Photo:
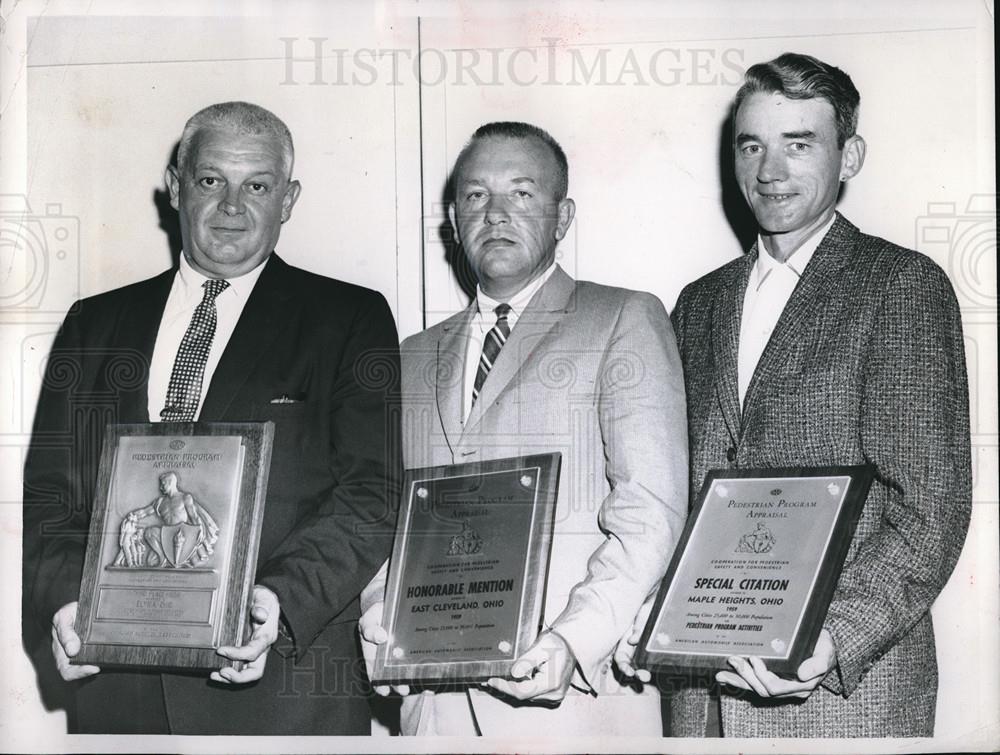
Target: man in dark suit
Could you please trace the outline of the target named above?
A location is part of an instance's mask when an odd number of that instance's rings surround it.
[[[683,289],[673,316],[684,367],[688,401],[692,493],[698,492],[709,469],[869,464],[877,471],[813,656],[802,663],[796,680],[779,679],[758,658],[730,658],[731,670],[716,674],[721,690],[721,733],[726,736],[806,737],[825,736],[930,736],[933,732],[937,675],[930,607],[955,566],[972,511],[967,384],[959,308],[947,276],[925,256],[862,233],[834,210],[841,183],[854,177],[862,167],[866,144],[856,133],[859,94],[845,72],[808,56],[788,54],[749,69],[735,102],[735,168],[740,187],[759,224],[759,239],[750,252]],[[710,694],[694,686],[673,696],[673,734],[698,737],[705,734]]]
[[[52,652],[61,676],[76,687],[70,730],[87,733],[367,734],[370,728],[355,633],[359,593],[389,553],[394,516],[400,461],[397,419],[390,416],[391,398],[398,389],[397,335],[390,311],[378,293],[289,266],[272,251],[301,189],[292,177],[293,149],[288,127],[270,112],[243,102],[211,105],[188,120],[180,142],[177,163],[166,172],[172,206],[179,211],[183,250],[178,267],[149,280],[82,300],[70,310],[50,354],[25,471],[23,604],[26,637],[33,635],[32,618],[52,628]],[[105,423],[162,421],[273,421],[276,427],[252,605],[253,634],[245,646],[219,648],[219,670],[208,675],[119,670],[69,665],[81,644],[73,628],[101,434]],[[228,665],[233,659],[246,662],[241,672]]]

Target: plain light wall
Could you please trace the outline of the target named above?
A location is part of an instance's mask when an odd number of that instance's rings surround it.
[[[997,486],[995,229],[991,23],[980,3],[664,3],[580,4],[352,3],[337,6],[336,17],[316,4],[294,3],[273,14],[270,4],[188,4],[152,19],[110,2],[56,4],[6,37],[28,53],[24,85],[10,73],[18,58],[7,53],[5,81],[24,127],[4,116],[2,195],[24,195],[50,246],[49,267],[20,270],[27,281],[42,275],[45,286],[0,326],[11,400],[3,409],[2,501],[19,501],[21,469],[44,357],[62,314],[73,299],[154,275],[171,263],[157,202],[164,168],[186,118],[202,106],[225,99],[248,99],[276,111],[292,129],[303,192],[277,250],[292,264],[375,288],[387,297],[403,337],[446,317],[467,302],[444,256],[441,190],[459,148],[478,125],[493,119],[528,120],[549,129],[567,151],[578,220],[560,249],[560,262],[577,277],[654,292],[670,309],[683,285],[742,253],[722,199],[732,200],[722,128],[743,68],[787,50],[806,52],[839,65],[852,75],[862,95],[860,131],[869,144],[867,164],[845,193],[840,210],[865,231],[926,252],[949,272],[963,305],[972,390],[976,506],[966,550],[934,613],[941,675],[936,742],[980,736],[997,709]],[[4,729],[16,733],[59,729],[61,718],[41,711],[15,637],[3,636],[4,652],[19,663],[0,702]],[[4,565],[19,570],[17,518],[4,517]]]

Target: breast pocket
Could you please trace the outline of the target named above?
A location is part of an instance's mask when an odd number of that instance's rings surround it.
[[[295,401],[288,403],[261,403],[254,406],[253,412],[255,421],[269,421],[274,423],[274,442],[272,454],[272,468],[279,463],[283,465],[297,465],[302,463],[304,454],[308,451],[311,441],[310,418],[315,416],[317,409],[306,401]]]

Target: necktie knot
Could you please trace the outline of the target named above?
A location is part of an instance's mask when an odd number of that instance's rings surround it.
[[[214,301],[216,297],[230,285],[228,281],[224,279],[208,279],[202,284],[205,292],[203,299],[203,301]]]
[[[510,305],[506,303],[502,303],[494,308],[494,312],[497,318],[497,322],[503,321],[506,322],[508,316],[512,309]]]

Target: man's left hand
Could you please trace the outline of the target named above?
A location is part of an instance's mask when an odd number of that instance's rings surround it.
[[[655,594],[648,597],[640,608],[631,628],[620,640],[613,655],[613,661],[623,676],[629,679],[634,679],[643,684],[650,683],[652,676],[649,670],[636,668],[634,664],[634,657],[642,635],[649,618],[655,597]]]
[[[566,641],[556,632],[546,631],[541,634],[536,642],[514,662],[511,671],[514,681],[491,677],[485,684],[489,687],[516,699],[558,704],[562,701],[568,690],[576,662],[575,656]]]
[[[739,657],[732,657],[727,660],[736,672],[722,671],[717,673],[716,679],[719,683],[754,692],[761,697],[776,698],[808,698],[819,685],[828,672],[835,666],[837,661],[836,650],[832,637],[824,628],[819,635],[813,655],[800,664],[797,673],[798,680],[787,680],[768,671],[763,661],[756,657],[745,658]]]
[[[210,677],[213,681],[229,684],[243,684],[256,681],[263,676],[269,649],[278,637],[278,625],[280,613],[279,601],[275,593],[266,587],[255,585],[253,589],[253,603],[251,609],[253,632],[247,644],[238,647],[230,646],[219,647],[216,652],[221,656],[230,660],[245,662],[244,668],[239,671],[232,667],[225,667],[212,673]]]

